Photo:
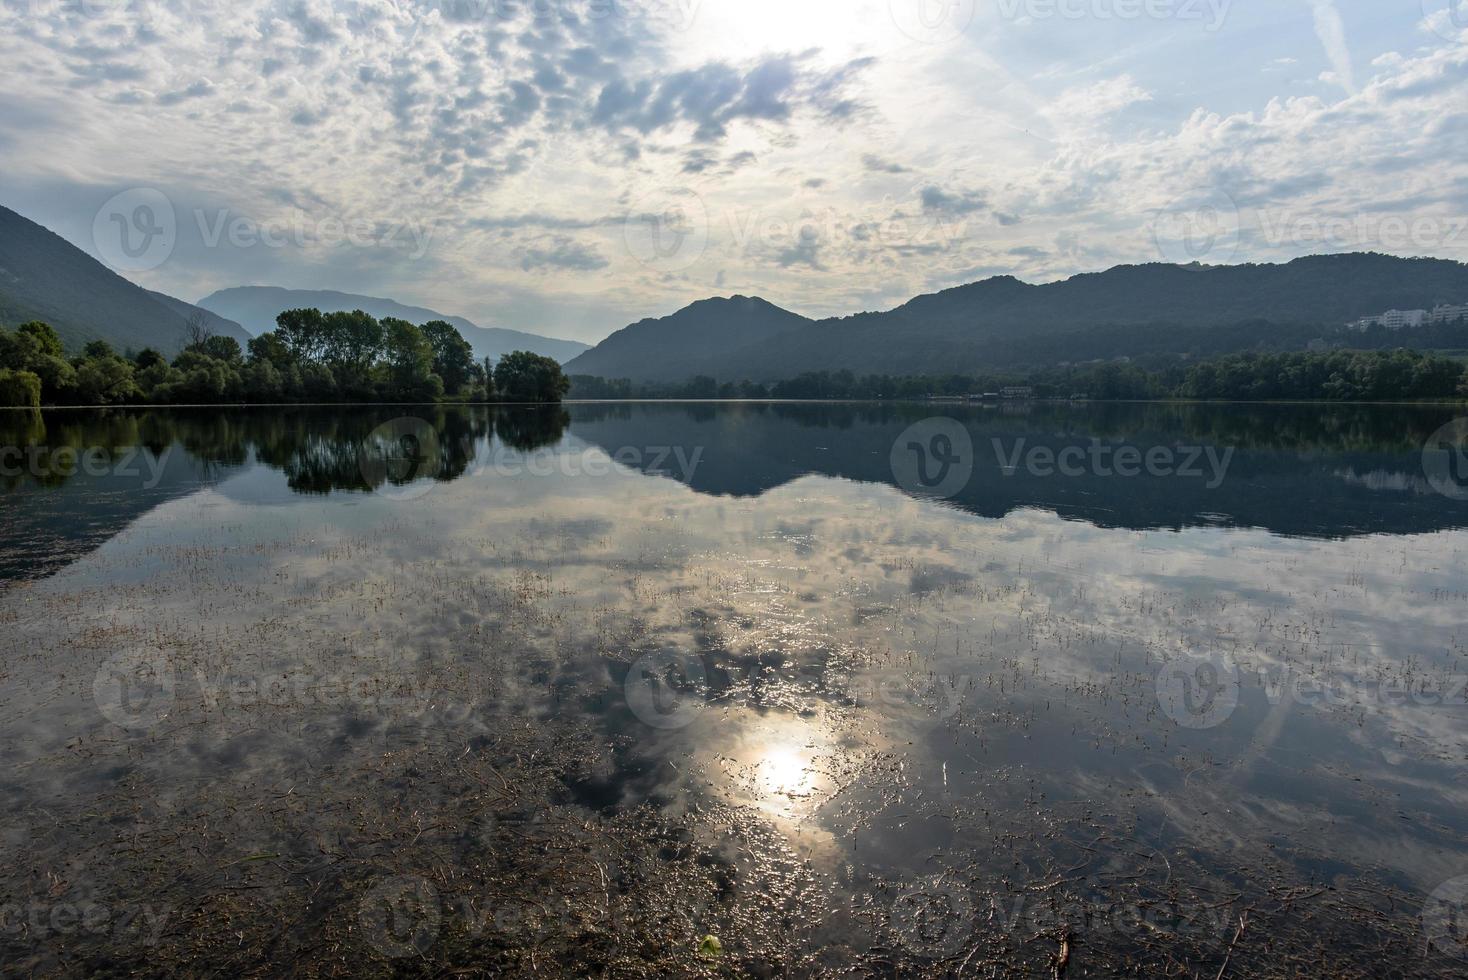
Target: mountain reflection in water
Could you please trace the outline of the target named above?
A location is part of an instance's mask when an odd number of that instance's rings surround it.
[[[413,475],[444,483],[503,467],[506,458],[527,469],[535,464],[515,455],[542,450],[553,457],[567,444],[599,446],[616,464],[681,481],[700,493],[754,497],[809,474],[894,485],[888,449],[907,426],[935,414],[956,417],[972,434],[974,473],[949,504],[991,519],[1031,506],[1098,526],[1142,530],[1206,526],[1259,527],[1279,535],[1333,537],[1380,533],[1413,534],[1468,525],[1468,503],[1434,493],[1422,475],[1421,448],[1453,414],[1442,408],[1363,406],[1036,405],[1019,408],[895,405],[601,403],[555,408],[359,408],[0,413],[0,439],[40,465],[14,465],[0,472],[0,487],[11,494],[9,540],[47,541],[46,549],[11,546],[0,552],[0,580],[51,571],[77,547],[93,546],[159,502],[218,483],[249,465],[278,469],[291,490],[303,494],[366,492],[400,475],[363,468],[363,451],[375,431],[407,417],[433,434],[432,468]],[[1090,455],[1098,445],[1110,456],[1123,447],[1177,447],[1178,469],[1191,459],[1193,476],[1116,476],[1105,471],[1042,475],[1005,466],[1021,453],[1074,447]],[[135,475],[91,477],[76,462],[76,452],[99,446],[120,464],[136,451]],[[85,497],[88,517],[85,528],[68,519],[69,510]],[[1216,479],[1218,460],[1226,459],[1225,479]]]

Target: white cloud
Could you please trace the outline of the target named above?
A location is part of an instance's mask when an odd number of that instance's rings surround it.
[[[1240,259],[1283,259],[1315,249],[1260,234],[1259,211],[1337,220],[1386,210],[1408,221],[1451,216],[1468,193],[1468,136],[1459,122],[1468,89],[1468,46],[1420,32],[1417,14],[1401,14],[1406,39],[1374,53],[1370,78],[1356,83],[1339,11],[1327,0],[1288,6],[1296,51],[1266,46],[1258,56],[1225,31],[1177,48],[1171,25],[1124,24],[1137,37],[1121,70],[1085,23],[1056,22],[1053,45],[1027,70],[1013,53],[1016,25],[996,22],[943,46],[917,44],[894,28],[884,2],[828,3],[780,22],[785,3],[702,0],[688,29],[637,13],[639,6],[385,0],[127,0],[111,5],[0,3],[0,59],[26,69],[0,75],[0,202],[52,225],[85,246],[94,208],[126,186],[166,189],[182,218],[179,252],[144,282],[192,298],[242,281],[387,294],[479,320],[594,340],[638,317],[663,313],[732,284],[812,315],[897,304],[917,291],[997,270],[1043,280],[1120,262],[1160,259],[1148,227],[1158,207],[1220,190],[1244,208]],[[429,226],[432,245],[420,261],[383,247],[288,246],[276,249],[189,246],[198,211],[284,224],[328,218]],[[638,201],[675,191],[695,195],[707,212],[707,250],[675,271],[642,264],[628,247],[625,226]],[[1294,65],[1322,42],[1342,89],[1301,88],[1292,70],[1264,76],[1239,65]],[[1467,257],[1468,242],[1447,239],[1405,252]],[[1207,58],[1224,81],[1196,85],[1193,60]]]

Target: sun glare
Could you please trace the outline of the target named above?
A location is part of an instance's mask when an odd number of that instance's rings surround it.
[[[699,46],[725,57],[738,57],[767,52],[789,52],[796,55],[816,49],[832,59],[849,55],[855,50],[887,41],[894,28],[885,4],[873,5],[867,0],[703,0],[693,3],[689,38]],[[859,8],[863,16],[853,16],[853,7]]]
[[[766,752],[759,764],[758,774],[760,793],[769,796],[800,797],[808,795],[813,789],[815,774],[807,754],[795,747],[773,747]]]

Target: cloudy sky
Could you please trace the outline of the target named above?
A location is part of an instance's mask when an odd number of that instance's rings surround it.
[[[592,342],[640,317],[665,314],[706,295],[755,294],[809,316],[891,307],[915,294],[1002,273],[1040,282],[1125,262],[1278,260],[1313,252],[1369,248],[1401,254],[1468,258],[1468,0],[200,0],[0,0],[0,202],[47,226],[140,283],[193,301],[218,288],[252,283],[379,294],[492,324]]]

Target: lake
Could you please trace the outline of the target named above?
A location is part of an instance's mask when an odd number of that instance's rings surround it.
[[[416,407],[0,413],[0,742],[4,755],[0,963],[17,974],[207,973],[808,976],[1460,976],[1468,967],[1468,486],[1453,409],[1355,406],[672,404],[570,404],[556,410]]]

